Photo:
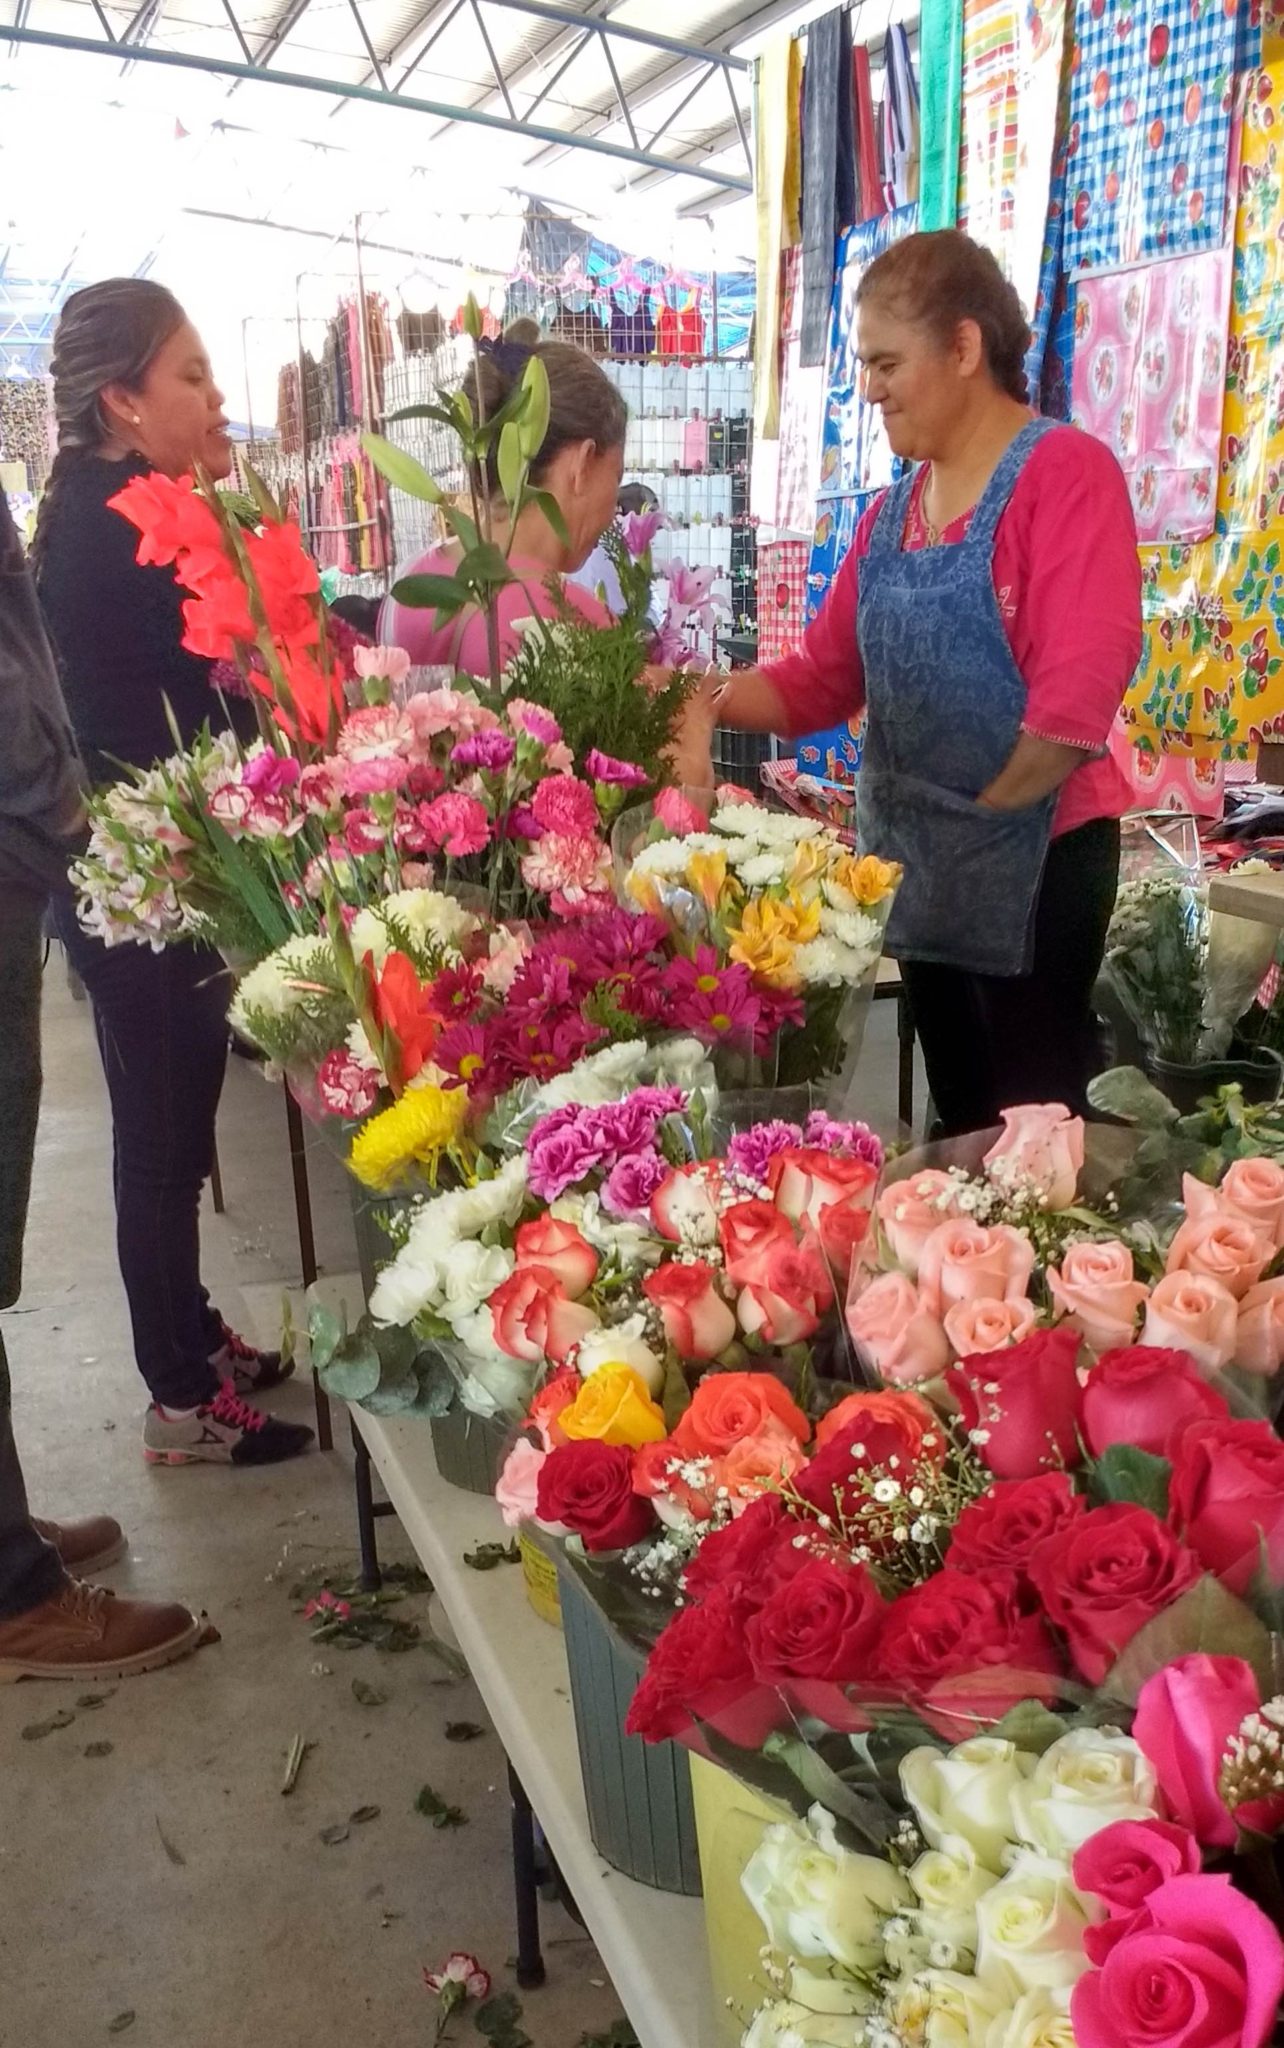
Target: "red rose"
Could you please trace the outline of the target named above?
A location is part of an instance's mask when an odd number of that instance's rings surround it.
[[[705,1538],[684,1571],[683,1586],[688,1597],[695,1601],[705,1600],[716,1587],[753,1583],[784,1535],[786,1541],[796,1526],[777,1495],[765,1494],[750,1503],[743,1513],[729,1524]]]
[[[756,1682],[749,1657],[745,1631],[754,1606],[737,1587],[717,1586],[701,1604],[681,1611],[663,1632],[651,1653],[627,1715],[626,1732],[654,1742],[691,1735],[695,1721],[703,1721],[741,1747],[759,1748],[769,1734],[788,1719],[787,1711],[776,1692]]]
[[[765,1254],[772,1245],[782,1243],[792,1248],[796,1242],[794,1233],[785,1217],[772,1203],[762,1200],[746,1200],[733,1204],[722,1213],[718,1228],[728,1277],[737,1288],[754,1277]]]
[[[780,1689],[793,1711],[812,1714],[845,1733],[869,1727],[868,1719],[847,1697],[842,1687],[868,1677],[887,1607],[875,1583],[863,1566],[837,1563],[803,1553],[801,1567],[776,1587],[747,1625],[747,1641],[753,1672],[762,1683]]]
[[[996,1573],[984,1579],[947,1568],[897,1599],[886,1616],[871,1675],[917,1711],[940,1734],[952,1742],[963,1741],[1022,1701],[1033,1697],[1049,1705],[1057,1695],[1060,1663],[1040,1617],[1023,1612],[1015,1580]]]
[[[489,1297],[496,1343],[507,1355],[534,1364],[547,1358],[560,1365],[589,1331],[599,1327],[599,1319],[589,1307],[570,1301],[552,1272],[536,1266],[520,1266]]]
[[[1077,1671],[1091,1684],[1100,1685],[1123,1650],[1143,1626],[1199,1581],[1199,1561],[1150,1510],[1124,1502],[1089,1510],[1041,1548],[1029,1564],[1029,1576],[1054,1624],[1066,1634]]]
[[[821,1448],[794,1481],[798,1495],[822,1513],[837,1518],[856,1519],[868,1500],[868,1475],[897,1476],[907,1488],[922,1465],[941,1465],[947,1441],[938,1418],[925,1401],[908,1390],[849,1395],[822,1420],[816,1436]]]
[[[537,1481],[537,1512],[540,1523],[562,1527],[581,1537],[588,1551],[616,1551],[639,1541],[653,1526],[654,1516],[649,1504],[633,1491],[633,1453],[626,1447],[586,1441],[553,1448],[544,1460]]]
[[[522,1225],[516,1232],[515,1245],[517,1266],[539,1266],[555,1278],[568,1298],[576,1301],[591,1286],[599,1267],[598,1255],[575,1226],[546,1213],[535,1220]]]
[[[985,1494],[964,1508],[954,1528],[949,1547],[949,1566],[969,1573],[1023,1572],[1037,1549],[1047,1538],[1061,1533],[1088,1509],[1084,1497],[1075,1493],[1071,1479],[1064,1473],[1047,1473],[1029,1479],[998,1481]]]
[[[962,1360],[946,1374],[947,1385],[958,1400],[964,1429],[970,1433],[983,1463],[1001,1479],[1025,1478],[1042,1471],[1065,1468],[1078,1462],[1081,1392],[1075,1368],[1081,1341],[1078,1332],[1064,1328],[1041,1330],[1005,1350]]]
[[[803,1341],[815,1333],[822,1317],[833,1303],[833,1289],[824,1260],[816,1250],[797,1248],[791,1242],[772,1244],[755,1267],[754,1277],[743,1285],[738,1304],[739,1323],[746,1334],[761,1336],[767,1344],[781,1347]]]
[[[645,1277],[641,1291],[660,1310],[667,1340],[682,1359],[705,1363],[717,1357],[735,1338],[736,1326],[734,1314],[718,1290],[714,1269],[703,1261],[684,1263],[673,1259]]]
[[[1170,1445],[1174,1469],[1170,1486],[1170,1518],[1203,1564],[1235,1594],[1245,1593],[1263,1561],[1272,1580],[1284,1578],[1284,1444],[1267,1422],[1226,1420],[1195,1423]]]
[[[1170,1438],[1193,1422],[1224,1417],[1229,1413],[1225,1399],[1201,1375],[1190,1356],[1184,1352],[1138,1345],[1104,1353],[1088,1376],[1083,1392],[1082,1417],[1084,1438],[1096,1458],[1113,1444],[1129,1444],[1155,1455],[1165,1455]]]

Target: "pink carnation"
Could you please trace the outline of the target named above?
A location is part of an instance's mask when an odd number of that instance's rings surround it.
[[[355,856],[382,852],[385,842],[385,830],[368,807],[358,807],[347,811],[343,821],[343,836],[347,851]]]
[[[508,722],[514,730],[546,746],[550,746],[560,742],[562,737],[560,725],[550,712],[528,700],[516,698],[510,700],[505,707]]]
[[[254,793],[239,781],[228,781],[217,786],[210,793],[207,800],[207,812],[234,837],[239,836],[254,802]]]
[[[419,815],[434,844],[451,856],[461,857],[481,851],[490,840],[490,822],[485,807],[479,800],[456,791],[448,791],[420,808]]]
[[[598,826],[598,809],[592,789],[573,775],[548,777],[538,784],[531,799],[531,808],[544,831],[570,837],[595,834]]]
[[[522,857],[521,868],[523,879],[531,889],[548,893],[554,910],[558,915],[572,915],[609,890],[610,862],[606,846],[595,836],[581,835],[569,836],[549,831]]]
[[[415,693],[403,707],[413,746],[427,751],[433,739],[448,731],[463,736],[495,727],[498,723],[495,714],[484,707],[471,694],[445,689],[436,691]]]
[[[348,761],[362,761],[378,755],[394,756],[409,735],[407,723],[401,711],[391,706],[370,706],[357,709],[348,715],[339,734],[337,748],[339,755]]]
[[[635,764],[608,755],[596,749],[591,749],[585,757],[585,771],[596,782],[619,787],[637,787],[645,785],[649,779],[646,770]]]
[[[331,762],[313,763],[303,770],[300,782],[300,799],[307,812],[320,814],[336,808],[339,800],[339,791]]]
[[[282,795],[300,781],[300,764],[292,757],[278,755],[266,749],[245,763],[241,778],[243,785],[261,797]]]
[[[399,789],[406,780],[409,763],[397,756],[370,755],[351,759],[343,759],[338,762],[339,780],[343,795],[352,798],[388,793]]]
[[[373,1108],[379,1093],[379,1076],[359,1061],[346,1048],[330,1052],[321,1063],[317,1073],[317,1089],[323,1103],[329,1112],[351,1119],[363,1117]]]

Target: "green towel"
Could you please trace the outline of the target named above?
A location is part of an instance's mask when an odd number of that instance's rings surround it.
[[[952,227],[957,219],[961,122],[963,30],[963,0],[923,0],[920,28],[921,147],[919,226],[923,231]]]

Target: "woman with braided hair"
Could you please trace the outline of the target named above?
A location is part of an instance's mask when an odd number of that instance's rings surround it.
[[[182,593],[171,568],[137,563],[135,530],[108,503],[131,477],[154,470],[176,479],[201,466],[218,482],[231,472],[231,452],[222,400],[201,341],[172,294],[151,281],[123,278],[88,287],[67,300],[55,334],[52,368],[59,447],[31,549],[39,593],[57,653],[70,717],[91,782],[114,781],[124,766],[146,767],[174,751],[170,714],[185,744],[207,723],[217,731],[230,721],[210,682],[212,664],[183,648]],[[312,1431],[265,1416],[242,1398],[286,1376],[280,1357],[247,1346],[216,1314],[200,1281],[199,1208],[213,1157],[215,1120],[227,1053],[227,981],[219,955],[203,947],[107,946],[81,929],[70,900],[55,906],[56,930],[91,999],[112,1108],[118,1257],[130,1311],[136,1359],[152,1398],[144,1425],[144,1453],[151,1462],[259,1464],[294,1455],[310,1444]]]

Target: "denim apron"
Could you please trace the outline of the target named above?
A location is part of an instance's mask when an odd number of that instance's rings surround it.
[[[858,787],[858,820],[861,849],[903,864],[904,876],[889,922],[886,949],[895,957],[999,976],[1017,976],[1031,968],[1034,919],[1056,801],[1055,793],[1019,810],[995,811],[974,801],[1008,763],[1019,738],[1027,700],[1026,685],[1013,658],[993,582],[992,561],[996,527],[1027,459],[1054,422],[1037,419],[1022,429],[1000,460],[961,542],[905,552],[902,541],[914,478],[906,475],[887,495],[860,570],[857,634],[866,682],[867,719]]]

